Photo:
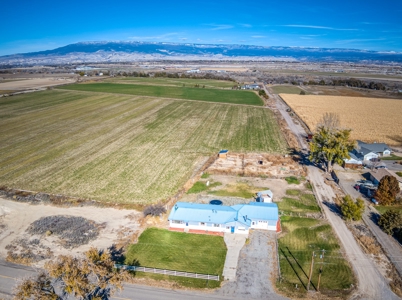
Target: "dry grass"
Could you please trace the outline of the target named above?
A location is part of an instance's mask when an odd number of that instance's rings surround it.
[[[402,145],[402,119],[401,115],[402,109],[402,101],[380,98],[347,97],[339,96],[296,95],[285,94],[281,94],[282,99],[301,117],[310,129],[314,130],[319,120],[325,112],[331,112],[339,114],[342,126],[352,129],[352,139],[360,139],[369,142],[384,142],[393,145]]]

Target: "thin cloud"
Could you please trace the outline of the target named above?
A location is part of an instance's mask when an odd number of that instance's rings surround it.
[[[233,25],[223,24],[205,24],[205,25],[213,27],[213,28],[209,29],[212,30],[225,30],[230,29],[235,27]]]
[[[387,39],[384,38],[380,38],[376,39],[353,39],[341,40],[335,41],[335,43],[340,44],[356,43],[363,42],[379,41],[383,41]]]
[[[304,28],[317,29],[335,30],[340,31],[358,31],[358,29],[353,29],[337,28],[324,26],[306,25],[296,25],[290,24],[292,25],[283,25],[281,26],[288,27]]]
[[[260,35],[255,35],[250,37],[254,38],[266,38],[266,36]]]
[[[248,28],[251,28],[253,26],[250,24],[239,24],[240,26]]]

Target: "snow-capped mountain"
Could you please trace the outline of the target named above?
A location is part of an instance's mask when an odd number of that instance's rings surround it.
[[[68,45],[51,50],[37,52],[0,56],[0,65],[49,64],[80,63],[95,62],[125,62],[151,60],[250,60],[258,61],[263,60],[313,61],[363,62],[402,62],[402,53],[396,52],[383,52],[351,49],[329,48],[285,47],[273,46],[269,47],[245,45],[201,44],[158,43],[144,42],[110,41],[100,41],[98,42],[82,42]]]

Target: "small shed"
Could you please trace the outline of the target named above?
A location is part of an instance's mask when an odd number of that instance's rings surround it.
[[[264,190],[257,193],[257,196],[256,201],[259,202],[268,203],[272,203],[273,199],[273,195],[272,191],[268,190]]]
[[[218,154],[218,157],[221,158],[222,158],[226,159],[227,158],[228,150],[220,150]]]

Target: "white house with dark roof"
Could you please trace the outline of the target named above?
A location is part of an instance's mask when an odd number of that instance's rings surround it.
[[[384,143],[365,143],[361,141],[357,140],[357,147],[350,152],[349,153],[350,159],[344,159],[344,167],[354,167],[352,166],[358,167],[365,162],[369,162],[380,157],[385,156],[389,156],[391,153],[391,149]]]
[[[239,233],[248,234],[250,229],[264,229],[279,232],[281,231],[280,222],[278,214],[278,206],[274,203],[251,202],[248,204],[242,204],[230,206],[226,206],[181,202],[177,202],[172,209],[168,218],[170,230],[194,233],[213,234],[222,235],[225,233]]]

